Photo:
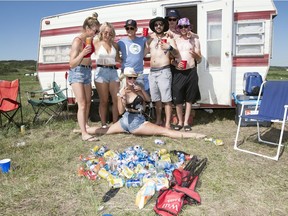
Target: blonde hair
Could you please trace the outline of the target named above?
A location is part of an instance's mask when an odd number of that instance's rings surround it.
[[[87,27],[91,29],[91,28],[95,26],[99,26],[101,25],[99,21],[98,20],[98,15],[95,11],[92,15],[92,16],[86,18],[83,23],[82,28],[85,30]]]
[[[99,36],[98,36],[100,41],[103,40],[103,34],[106,28],[107,27],[111,29],[112,30],[112,34],[111,41],[114,41],[115,35],[116,35],[114,26],[110,23],[109,22],[105,22],[101,25],[100,30]]]

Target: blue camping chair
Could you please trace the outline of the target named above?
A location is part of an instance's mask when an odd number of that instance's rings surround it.
[[[40,116],[45,113],[48,115],[48,119],[46,122],[46,124],[53,118],[59,117],[67,104],[68,101],[66,96],[63,92],[67,90],[67,88],[61,89],[60,88],[56,82],[53,82],[52,87],[52,88],[36,91],[27,92],[28,98],[28,103],[32,105],[33,110],[35,114],[33,121],[33,123],[40,119]]]
[[[256,114],[258,110],[258,114],[248,115],[243,115],[244,106],[249,105],[249,101],[243,103],[239,117],[238,127],[235,140],[234,149],[237,150],[259,156],[264,157],[269,159],[278,160],[280,155],[281,147],[283,147],[282,142],[284,132],[285,128],[285,124],[288,120],[287,118],[288,100],[288,81],[267,81],[262,83],[259,94],[258,99],[256,105],[255,112]],[[241,125],[241,121],[244,119],[257,120],[258,141],[260,142],[277,146],[277,152],[275,156],[271,156],[242,148],[239,148],[243,145],[238,145],[238,141]],[[266,121],[274,123],[280,123],[282,124],[279,138],[278,142],[274,142],[266,140],[263,140],[263,137],[261,137],[260,126],[259,122]],[[262,101],[260,98],[262,91],[263,91]],[[265,92],[263,90],[265,88]],[[259,107],[260,101],[261,103]]]

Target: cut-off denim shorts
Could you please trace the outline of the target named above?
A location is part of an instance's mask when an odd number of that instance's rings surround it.
[[[87,84],[91,84],[92,79],[91,76],[91,72],[92,68],[90,67],[86,67],[78,66],[74,68],[71,68],[69,71],[68,80],[70,85],[74,83],[80,83]]]
[[[138,113],[133,113],[125,112],[122,116],[120,120],[120,124],[122,128],[125,132],[131,133],[132,132],[141,126],[146,120],[144,116],[142,114]]]
[[[113,81],[119,82],[119,79],[118,74],[116,69],[109,68],[97,67],[95,73],[94,80],[95,82],[104,83],[109,83]]]

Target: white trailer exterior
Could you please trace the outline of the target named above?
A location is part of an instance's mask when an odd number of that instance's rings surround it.
[[[277,11],[272,0],[192,0],[188,1],[184,0],[147,0],[138,2],[117,4],[98,7],[45,17],[41,21],[37,73],[42,89],[49,87],[54,80],[59,83],[64,88],[66,84],[65,73],[69,71],[69,54],[72,41],[75,36],[81,31],[81,27],[85,18],[92,15],[93,12],[97,12],[101,23],[106,21],[110,22],[114,25],[116,32],[116,40],[124,36],[126,32],[123,27],[127,19],[133,19],[137,21],[138,25],[138,35],[142,35],[142,28],[149,27],[149,20],[157,16],[165,17],[166,11],[173,8],[178,10],[182,17],[188,17],[193,25],[193,31],[199,35],[203,57],[202,61],[198,66],[199,83],[201,95],[200,108],[206,108],[235,107],[231,93],[239,94],[243,94],[243,76],[245,72],[259,72],[264,80],[268,72],[272,55],[273,18],[277,15]],[[68,97],[70,103],[75,103],[75,99],[71,88],[68,83]],[[149,57],[144,60],[145,73],[149,73]],[[92,57],[94,71],[96,66],[95,57],[93,53]]]

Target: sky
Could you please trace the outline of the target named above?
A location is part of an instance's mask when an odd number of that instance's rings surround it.
[[[22,0],[18,1],[11,0],[7,1],[0,0],[0,7],[1,11],[0,16],[0,25],[2,29],[0,35],[0,60],[37,60],[38,54],[38,47],[40,22],[41,18],[62,13],[110,4],[115,3],[128,2],[133,0],[120,0],[116,1],[106,0],[102,1],[94,0],[74,0],[58,1],[54,0],[46,1],[41,0],[27,1]],[[288,66],[288,11],[288,0],[274,0],[278,15],[274,19],[273,47],[271,65],[274,66]]]

